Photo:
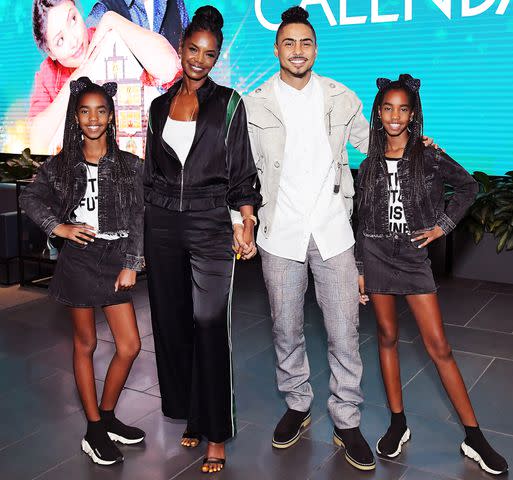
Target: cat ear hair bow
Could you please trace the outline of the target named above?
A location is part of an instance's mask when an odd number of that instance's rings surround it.
[[[118,86],[116,82],[107,82],[102,85],[102,87],[106,92],[108,96],[112,98],[113,97],[116,95]]]
[[[75,81],[75,80],[70,82],[70,90],[72,95],[77,96],[85,89],[94,83],[87,77],[81,77]],[[105,92],[111,98],[115,96],[117,92],[117,82],[107,82],[100,86]]]
[[[421,80],[413,78],[411,75],[407,74],[401,74],[399,77],[399,82],[400,82],[406,85],[410,90],[414,92],[418,92],[420,88],[421,84]]]
[[[376,83],[377,86],[380,91],[387,87],[392,81],[390,79],[379,77],[381,78],[377,78]]]
[[[398,82],[403,84],[410,90],[416,93],[420,90],[421,83],[420,79],[414,79],[411,75],[407,74],[400,74]],[[385,78],[380,77],[376,81],[377,86],[380,91],[384,89],[389,86],[392,82],[392,80]]]

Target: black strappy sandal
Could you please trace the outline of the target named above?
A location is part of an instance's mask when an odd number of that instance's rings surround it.
[[[225,461],[227,460],[214,457],[207,457],[203,459],[203,464],[201,469],[202,473],[218,473],[224,469],[225,463]],[[217,464],[221,465],[221,469],[219,470],[214,471],[210,472],[209,470],[209,466],[215,464]]]
[[[202,439],[202,435],[198,433],[193,433],[186,430],[183,434],[182,437],[182,441],[185,439],[193,441],[195,440],[197,443],[194,445],[186,445],[180,444],[185,448],[195,448],[200,444]]]

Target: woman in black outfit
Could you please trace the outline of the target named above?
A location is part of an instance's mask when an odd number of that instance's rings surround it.
[[[256,177],[256,170],[251,153],[244,106],[239,96],[234,90],[217,85],[208,76],[219,56],[222,43],[222,16],[213,6],[199,8],[184,34],[182,56],[183,78],[165,94],[153,101],[150,111],[144,170],[145,204],[145,255],[148,272],[148,283],[163,413],[170,418],[187,419],[187,426],[182,439],[182,446],[196,447],[204,435],[209,441],[202,471],[206,473],[222,470],[225,461],[224,442],[235,434],[234,404],[232,379],[230,302],[235,258],[232,249],[232,228],[229,209],[239,210],[243,218],[244,229],[239,232],[239,253],[245,260],[256,253],[253,230],[256,220],[252,210],[259,205],[261,197],[253,187]]]

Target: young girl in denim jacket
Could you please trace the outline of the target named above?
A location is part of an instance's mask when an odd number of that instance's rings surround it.
[[[93,83],[85,76],[70,84],[71,93],[67,112],[63,146],[61,152],[44,163],[34,181],[21,193],[21,204],[29,217],[49,235],[65,238],[65,242],[59,256],[49,291],[53,298],[69,307],[73,324],[73,364],[76,383],[88,423],[86,434],[82,441],[82,448],[97,464],[110,465],[123,460],[123,456],[113,441],[129,444],[138,443],[144,439],[145,433],[140,429],[125,425],[114,416],[114,409],[134,361],[140,349],[140,340],[134,311],[129,291],[136,282],[136,272],[143,268],[143,222],[142,163],[139,158],[118,148],[115,139],[115,122],[113,97],[117,89],[115,82],[100,86]],[[93,353],[97,345],[94,307],[102,307],[112,332],[117,349],[108,369],[100,405],[97,401],[93,363]]]
[[[400,455],[403,444],[411,438],[403,407],[398,350],[398,326],[395,303],[396,295],[404,295],[417,323],[425,346],[437,369],[444,387],[465,429],[466,436],[461,445],[461,452],[479,463],[482,469],[491,474],[500,474],[509,469],[505,459],[490,446],[480,430],[463,380],[445,335],[433,277],[426,247],[429,243],[451,231],[464,215],[477,193],[477,184],[464,168],[443,152],[432,147],[425,148],[422,142],[423,119],[419,91],[421,81],[402,74],[396,82],[381,78],[377,80],[378,92],[373,106],[368,156],[361,165],[358,176],[358,227],[356,257],[359,270],[360,302],[366,304],[370,297],[377,319],[380,363],[391,415],[391,424],[384,436],[379,439],[376,448],[378,454],[391,458]],[[445,183],[454,186],[454,193],[446,205],[444,196]]]

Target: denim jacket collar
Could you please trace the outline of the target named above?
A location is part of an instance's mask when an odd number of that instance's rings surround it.
[[[109,148],[108,152],[98,160],[98,166],[105,161],[106,161],[111,164],[114,162],[114,156],[111,148]],[[79,150],[78,160],[74,167],[75,168],[76,168],[81,165],[86,163],[86,161],[85,157],[83,153],[82,146],[83,143],[81,143]]]

